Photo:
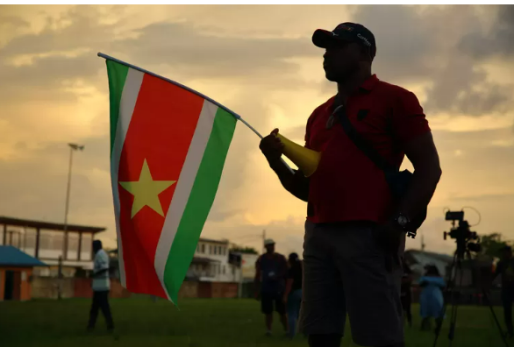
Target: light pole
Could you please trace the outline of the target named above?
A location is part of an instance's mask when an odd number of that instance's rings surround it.
[[[64,230],[64,236],[63,255],[63,259],[67,261],[68,255],[67,257],[68,245],[68,220],[69,200],[70,194],[71,178],[72,164],[73,152],[78,150],[82,151],[84,149],[84,145],[80,145],[72,143],[68,143],[70,150],[69,170],[68,175],[68,179],[66,197],[65,207]]]

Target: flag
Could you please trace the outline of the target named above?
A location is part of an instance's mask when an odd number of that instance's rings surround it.
[[[192,260],[200,235],[216,194],[227,154],[235,129],[237,119],[234,115],[211,100],[185,87],[130,65],[107,59],[110,101],[110,128],[111,178],[118,242],[121,284],[131,292],[149,294],[169,299],[176,304],[179,290]]]

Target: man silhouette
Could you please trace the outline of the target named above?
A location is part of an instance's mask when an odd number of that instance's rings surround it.
[[[260,298],[261,302],[261,310],[265,317],[265,322],[267,331],[266,335],[272,335],[273,312],[275,310],[280,315],[281,323],[287,332],[287,321],[285,305],[283,300],[283,296],[285,289],[285,280],[287,268],[287,262],[284,256],[275,252],[275,243],[272,239],[267,239],[264,244],[266,249],[266,253],[260,256],[256,262],[255,288],[256,292],[256,298]]]
[[[103,249],[101,240],[93,240],[94,263],[93,278],[92,282],[93,296],[92,306],[91,306],[88,330],[93,330],[95,326],[100,308],[106,321],[107,327],[110,331],[114,329],[114,326],[109,303],[110,282],[109,275],[109,256]]]

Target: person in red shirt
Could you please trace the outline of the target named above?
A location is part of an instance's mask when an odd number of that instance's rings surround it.
[[[323,66],[327,80],[337,83],[337,94],[315,109],[307,121],[305,140],[305,147],[322,153],[316,172],[307,179],[300,170],[291,173],[281,160],[283,145],[277,135],[277,129],[260,141],[260,148],[286,190],[307,203],[307,218],[305,226],[303,298],[299,326],[300,331],[307,335],[311,347],[325,347],[340,346],[347,313],[350,319],[353,341],[362,346],[404,346],[402,310],[400,293],[402,272],[401,260],[407,232],[415,232],[434,193],[442,172],[437,151],[423,110],[416,96],[406,89],[380,80],[370,69],[376,54],[375,36],[361,24],[342,23],[332,31],[315,30],[312,40],[315,45],[325,49]],[[405,156],[413,163],[414,171],[406,191],[398,198],[384,170],[356,142],[354,137],[348,131],[348,123],[359,136],[386,164],[399,170]]]

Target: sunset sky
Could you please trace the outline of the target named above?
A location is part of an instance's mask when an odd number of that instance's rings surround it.
[[[514,47],[514,6],[429,6],[168,6],[0,6],[0,215],[58,222],[63,222],[69,154],[68,142],[85,144],[85,151],[75,153],[69,223],[104,226],[109,230],[99,237],[111,248],[116,241],[109,166],[109,96],[105,61],[95,54],[102,52],[175,80],[208,95],[238,113],[262,133],[267,133],[277,126],[286,137],[302,144],[306,121],[313,109],[335,94],[335,86],[324,79],[321,50],[311,44],[311,34],[317,28],[332,29],[341,22],[350,21],[362,23],[374,33],[377,41],[377,54],[373,69],[379,78],[404,87],[416,93],[426,111],[442,161],[443,176],[429,210],[429,216],[421,230],[428,250],[446,252],[454,250],[454,241],[443,241],[443,232],[451,226],[444,219],[444,207],[457,210],[470,205],[481,211],[482,223],[472,229],[480,233],[500,232],[508,239],[514,239],[513,213],[514,201]],[[224,238],[261,249],[262,230],[277,241],[279,252],[301,251],[306,206],[283,190],[258,148],[259,139],[242,124],[238,124],[215,202],[202,237]],[[470,223],[475,224],[479,218],[473,210],[464,210]],[[408,247],[420,248],[420,237],[408,243]]]

